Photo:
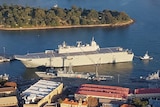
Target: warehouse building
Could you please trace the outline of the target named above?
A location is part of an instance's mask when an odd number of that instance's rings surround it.
[[[87,84],[82,84],[79,88],[75,94],[75,96],[76,100],[77,100],[81,98],[84,100],[87,100],[88,97],[94,97],[100,99],[98,100],[110,99],[108,100],[113,100],[126,101],[128,98],[129,93],[130,89],[129,88],[125,88],[116,86],[107,86],[103,85]]]
[[[137,98],[160,98],[160,88],[138,88],[140,89],[135,89],[134,92],[134,96],[132,97]]]
[[[34,84],[24,91],[22,93],[22,97],[24,101],[24,103],[23,107],[40,107],[46,104],[47,103],[52,103],[52,99],[54,95],[55,96],[62,93],[63,85],[63,83],[51,81],[45,80],[40,80]]]

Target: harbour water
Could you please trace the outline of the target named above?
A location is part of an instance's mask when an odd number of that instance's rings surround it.
[[[153,57],[153,60],[146,62],[142,61],[135,57],[132,63],[127,63],[100,65],[98,67],[99,72],[104,74],[113,75],[116,77],[115,81],[104,83],[105,84],[117,85],[118,84],[130,86],[129,78],[131,77],[144,76],[156,71],[160,68],[160,23],[160,1],[158,0],[117,0],[103,0],[99,1],[83,0],[57,0],[44,2],[43,0],[35,0],[35,3],[31,0],[16,0],[12,1],[8,0],[1,0],[0,4],[18,4],[26,6],[26,5],[31,6],[37,7],[48,8],[53,6],[56,1],[59,7],[65,8],[69,8],[74,5],[78,7],[89,9],[102,10],[107,9],[112,10],[123,11],[125,12],[136,21],[131,25],[123,27],[113,28],[100,27],[98,28],[84,28],[62,29],[39,30],[23,31],[0,31],[0,54],[12,54],[10,55],[18,54],[24,54],[32,52],[38,52],[43,51],[46,49],[56,49],[58,45],[65,41],[70,45],[75,45],[77,41],[81,41],[84,43],[90,42],[92,37],[94,37],[97,43],[102,47],[123,46],[121,47],[132,49],[136,56],[143,56],[148,50],[149,55]],[[36,69],[26,69],[22,63],[18,61],[14,61],[12,62],[0,63],[0,74],[6,73],[12,76],[16,76],[17,77],[22,76],[25,78],[32,78],[36,76],[34,72]],[[83,67],[74,67],[73,70],[78,71],[86,71],[86,72],[90,71],[95,72],[95,66],[85,66]]]

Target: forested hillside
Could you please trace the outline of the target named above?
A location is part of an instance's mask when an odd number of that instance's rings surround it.
[[[71,9],[65,9],[58,7],[55,8],[55,7],[48,9],[37,8],[20,6],[18,5],[3,5],[1,6],[0,7],[0,26],[6,28],[14,28],[25,27],[23,28],[35,27],[62,26],[82,25],[89,25],[108,24],[114,24],[118,22],[124,22],[130,20],[130,17],[124,12],[113,11],[109,10],[97,11],[93,9],[89,10],[90,9],[85,9],[79,8],[75,6],[72,6]]]

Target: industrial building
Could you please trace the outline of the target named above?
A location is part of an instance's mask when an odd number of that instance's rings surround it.
[[[100,99],[98,100],[103,99],[118,100],[122,101],[126,101],[128,99],[128,95],[130,91],[130,89],[128,88],[119,87],[115,86],[108,86],[102,85],[86,84],[82,84],[79,88],[75,94],[75,97],[77,100],[81,98],[84,100],[85,100],[89,97],[94,97]]]
[[[63,85],[63,83],[51,81],[45,80],[39,80],[39,81],[29,87],[29,88],[22,92],[22,97],[25,102],[24,103],[23,107],[40,107],[46,104],[47,103],[52,103],[52,99],[54,95],[55,96],[62,93]]]
[[[160,88],[138,88],[140,89],[136,89],[135,88],[133,97],[136,98],[160,98]]]

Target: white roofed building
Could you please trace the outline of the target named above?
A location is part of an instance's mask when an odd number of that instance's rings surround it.
[[[22,92],[22,97],[25,102],[26,103],[22,106],[27,107],[40,107],[40,106],[45,104],[46,103],[51,103],[51,101],[53,97],[54,96],[62,93],[63,85],[63,83],[59,82],[50,81],[46,80],[39,80],[39,81],[29,87],[29,88]]]

